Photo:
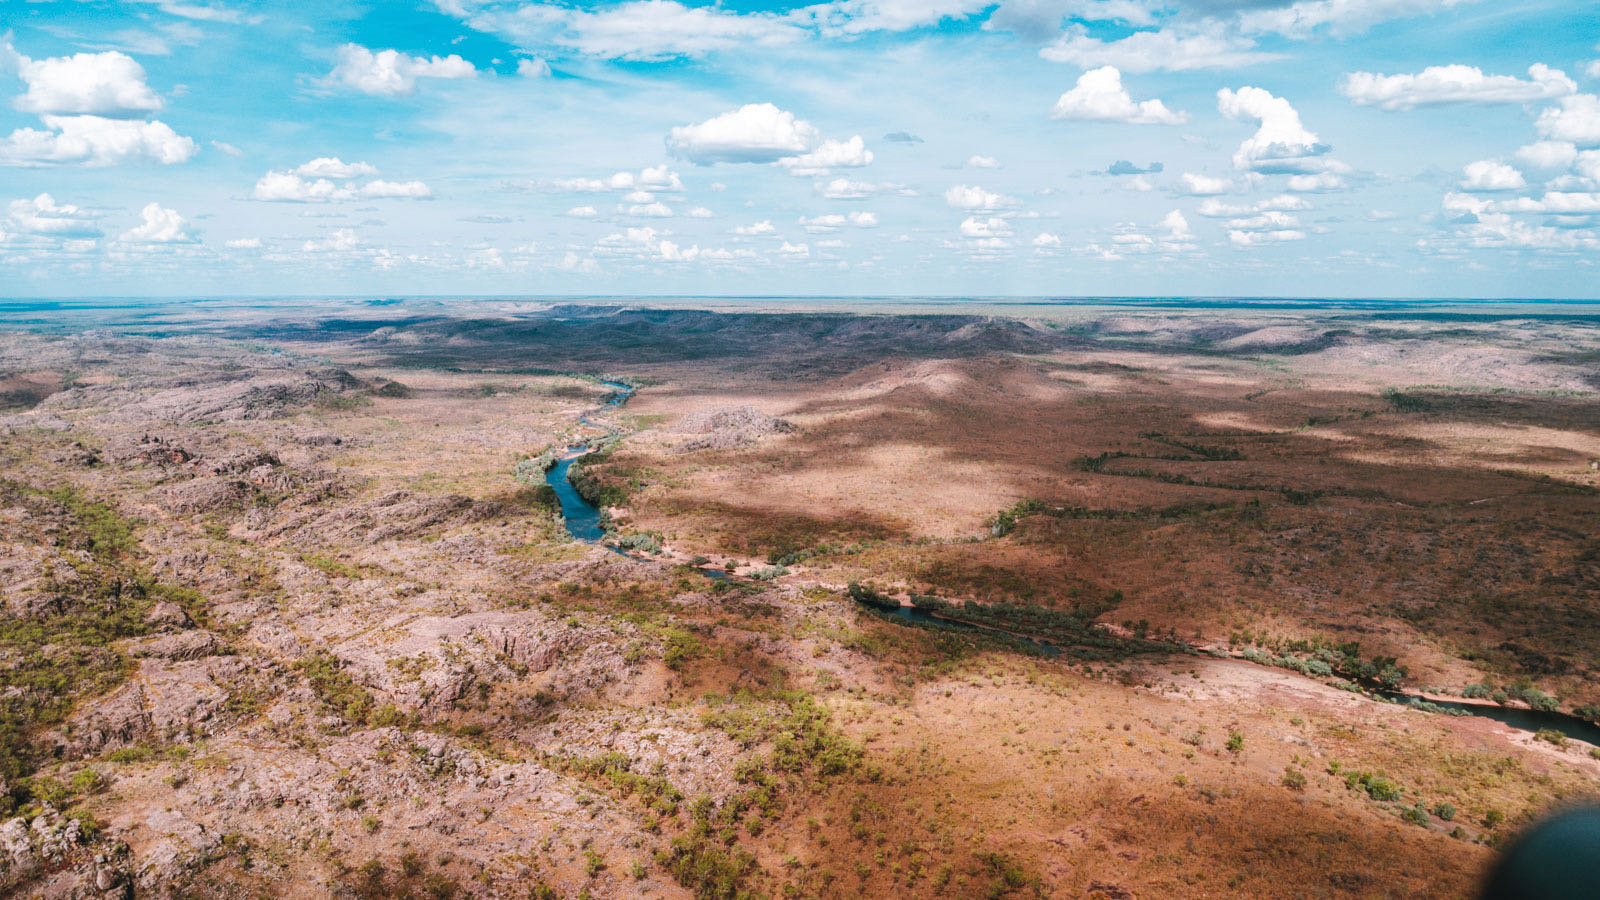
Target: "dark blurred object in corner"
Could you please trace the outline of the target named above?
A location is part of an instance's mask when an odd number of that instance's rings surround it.
[[[1483,900],[1544,900],[1558,898],[1600,897],[1600,806],[1571,809],[1554,815],[1525,832],[1507,849],[1490,874],[1482,894]]]

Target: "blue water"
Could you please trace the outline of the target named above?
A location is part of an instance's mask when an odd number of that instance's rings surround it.
[[[569,470],[587,448],[581,445],[569,449],[569,454],[557,462],[545,475],[546,482],[555,490],[568,531],[575,539],[592,543],[599,543],[605,538],[605,531],[601,525],[601,509],[582,498],[568,477]]]
[[[1398,692],[1377,692],[1387,698],[1403,704],[1416,700],[1428,702],[1443,708],[1492,719],[1525,731],[1555,730],[1569,738],[1600,746],[1600,726],[1581,718],[1560,712],[1546,712],[1522,708],[1504,707],[1494,704],[1471,704],[1420,698]]]
[[[1052,658],[1060,656],[1062,651],[1051,644],[1015,635],[1002,631],[966,622],[943,618],[912,607],[902,606],[892,611],[885,611],[884,614],[888,616],[950,629],[983,632],[1005,637],[1018,642],[1035,650],[1044,656]]]
[[[587,443],[567,447],[567,452],[545,475],[545,481],[556,492],[564,522],[570,535],[577,540],[595,544],[602,544],[607,534],[601,524],[602,510],[581,496],[570,480],[570,468],[591,448]],[[605,408],[621,407],[636,389],[618,382],[604,381],[601,384],[614,390],[605,401]],[[700,573],[713,580],[727,580],[728,574],[723,569],[703,568]],[[593,422],[585,415],[578,418],[581,424],[608,428],[613,435],[619,432],[614,427]],[[607,546],[612,551],[624,556],[628,555],[619,548]]]
[[[568,446],[566,454],[545,474],[545,482],[554,489],[558,498],[562,515],[569,532],[575,539],[591,543],[601,543],[607,534],[601,525],[602,511],[581,496],[571,482],[569,475],[572,465],[590,449],[588,444]],[[614,391],[605,400],[605,408],[619,408],[635,390],[632,386],[613,381],[601,381],[602,385]],[[598,426],[585,415],[579,416],[578,423],[599,427],[607,427],[613,435],[619,431],[611,426]]]

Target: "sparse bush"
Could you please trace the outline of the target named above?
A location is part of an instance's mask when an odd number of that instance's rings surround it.
[[[676,838],[656,855],[656,862],[670,873],[683,886],[695,892],[698,897],[719,900],[732,900],[746,896],[744,883],[760,869],[753,855],[741,848],[725,848],[711,839],[704,828],[697,826],[694,832],[687,836]]]
[[[1509,696],[1524,701],[1531,709],[1547,712],[1553,712],[1557,710],[1559,704],[1557,699],[1545,693],[1532,685],[1519,683],[1508,690]]]
[[[1226,745],[1227,750],[1231,753],[1236,755],[1242,752],[1244,745],[1244,736],[1240,731],[1230,729]]]
[[[1425,804],[1419,800],[1414,806],[1405,808],[1401,814],[1403,819],[1416,825],[1423,826],[1427,826],[1430,822],[1429,813]]]
[[[659,554],[663,548],[657,536],[645,533],[624,536],[616,542],[621,549],[632,550],[654,554]]]
[[[1282,778],[1282,784],[1292,790],[1301,791],[1306,787],[1308,780],[1304,773],[1292,766],[1286,766],[1284,774]]]
[[[346,877],[346,883],[358,900],[423,900],[448,900],[458,894],[459,886],[454,880],[436,872],[429,872],[425,863],[417,853],[409,852],[400,857],[400,872],[390,872],[380,860],[372,859],[358,867]]]
[[[517,481],[532,485],[545,485],[544,476],[558,462],[558,452],[554,449],[547,449],[537,456],[525,458],[518,461],[513,468],[512,474]]]
[[[853,581],[847,585],[847,592],[851,599],[861,604],[883,610],[897,610],[900,606],[900,602],[871,588]]]
[[[334,710],[351,725],[359,726],[365,725],[374,707],[374,701],[370,693],[343,670],[341,661],[325,651],[317,651],[303,658],[294,665],[305,676],[317,697]]]
[[[1017,862],[1006,854],[995,852],[976,853],[977,860],[994,875],[986,889],[986,896],[992,898],[1000,898],[1010,893],[1031,887],[1036,893],[1042,890],[1042,879],[1037,875],[1031,875]]]
[[[1555,729],[1545,728],[1537,731],[1535,736],[1539,739],[1560,747],[1566,747],[1568,743],[1568,739],[1565,734]]]
[[[1371,772],[1350,770],[1344,772],[1347,788],[1364,790],[1371,799],[1380,802],[1391,802],[1399,800],[1401,795],[1400,788],[1382,772]]]
[[[36,731],[62,723],[79,699],[104,693],[124,681],[131,665],[115,646],[117,640],[149,633],[144,617],[154,597],[169,597],[193,609],[199,595],[158,584],[146,574],[139,559],[135,523],[110,506],[68,487],[44,491],[0,478],[0,506],[35,511],[42,519],[61,523],[49,540],[74,556],[71,597],[62,608],[36,616],[0,616],[0,728],[0,784],[15,786],[32,770],[40,747],[32,738]],[[15,799],[0,792],[0,814],[8,813]]]

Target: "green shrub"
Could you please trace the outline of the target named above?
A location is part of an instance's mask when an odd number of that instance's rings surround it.
[[[1031,888],[1036,894],[1042,894],[1043,887],[1042,880],[1038,875],[1031,875],[1017,862],[1006,854],[995,852],[982,852],[975,855],[977,859],[993,876],[985,891],[986,897],[999,898],[1024,888]]]
[[[743,885],[760,870],[754,856],[741,848],[724,848],[698,829],[696,833],[676,838],[656,855],[656,862],[670,873],[678,883],[693,891],[697,897],[709,900],[733,900],[747,896]]]
[[[1306,787],[1308,779],[1304,773],[1292,766],[1286,766],[1284,774],[1282,778],[1282,784],[1292,790],[1301,791]]]
[[[73,581],[65,609],[39,617],[0,617],[0,742],[0,783],[14,786],[33,769],[40,748],[32,738],[38,730],[61,724],[79,700],[109,691],[125,679],[132,665],[113,645],[116,641],[150,632],[145,617],[154,597],[171,595],[199,613],[194,592],[178,592],[154,582],[143,570],[133,521],[120,515],[113,507],[68,487],[44,491],[0,478],[0,506],[21,507],[44,521],[60,521],[60,530],[49,538],[64,550],[81,550],[87,557],[72,559]],[[16,798],[0,795],[0,814],[7,812]]]
[[[374,701],[370,693],[356,682],[343,670],[341,661],[325,651],[316,651],[296,662],[294,668],[305,676],[317,697],[353,726],[365,725],[374,708]]]
[[[1555,745],[1559,747],[1565,747],[1568,743],[1568,739],[1565,734],[1556,729],[1544,728],[1537,731],[1535,736],[1539,739]]]
[[[1236,730],[1230,730],[1226,745],[1227,750],[1231,753],[1236,755],[1242,752],[1244,745],[1244,735],[1240,732]]]
[[[1345,774],[1347,788],[1364,790],[1372,800],[1383,802],[1399,801],[1401,794],[1400,788],[1382,772],[1372,772],[1348,770]]]
[[[1456,814],[1456,809],[1452,804],[1447,801],[1443,801],[1436,805],[1433,811],[1434,815],[1442,821],[1449,822],[1453,820]]]
[[[1413,824],[1421,826],[1427,826],[1430,822],[1429,812],[1425,804],[1419,800],[1414,806],[1406,808],[1402,811],[1402,818]]]
[[[657,536],[644,533],[625,536],[619,539],[616,544],[623,549],[640,551],[652,554],[661,553],[662,546]]]
[[[1553,712],[1558,709],[1559,703],[1557,699],[1530,685],[1520,684],[1512,686],[1508,691],[1511,697],[1522,700],[1532,709],[1547,712]]]

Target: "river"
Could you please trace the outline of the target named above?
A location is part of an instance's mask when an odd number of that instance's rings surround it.
[[[1417,697],[1398,692],[1385,692],[1384,698],[1404,704],[1423,700],[1442,708],[1493,719],[1518,729],[1533,732],[1551,729],[1571,739],[1581,740],[1600,747],[1600,725],[1569,714],[1487,704],[1472,704]],[[602,544],[606,535],[602,523],[602,510],[582,497],[570,481],[570,467],[591,450],[589,443],[571,445],[553,467],[546,472],[545,481],[555,490],[567,529],[574,539],[594,544]],[[907,621],[961,630],[987,631],[1020,642],[1047,657],[1058,657],[1062,651],[1051,644],[970,623],[941,618],[911,607],[902,607],[885,615]],[[623,405],[636,389],[620,382],[603,381],[613,392],[596,412],[613,410]],[[614,425],[592,422],[586,413],[578,419],[580,424],[606,428],[609,436],[622,433]],[[728,577],[721,569],[703,568],[701,572],[714,580]]]
[[[582,497],[569,479],[571,466],[591,450],[589,443],[570,445],[553,466],[545,474],[545,481],[555,492],[558,498],[563,519],[570,535],[577,540],[597,544],[602,542],[606,533],[602,525],[602,510]],[[605,401],[604,406],[581,415],[578,420],[580,424],[606,428],[610,437],[621,432],[611,424],[599,424],[589,419],[590,413],[610,410],[620,407],[636,389],[631,386],[617,382],[601,381],[602,385],[612,389],[613,393]]]

